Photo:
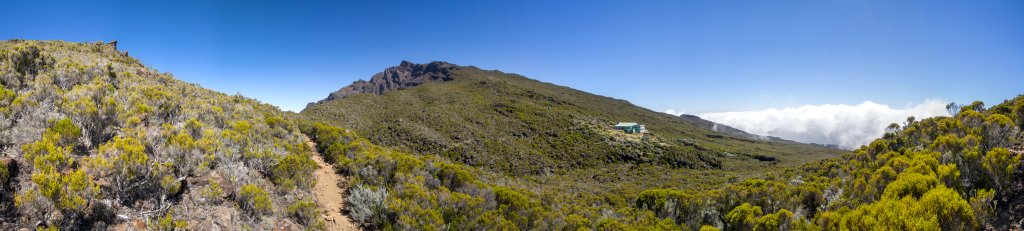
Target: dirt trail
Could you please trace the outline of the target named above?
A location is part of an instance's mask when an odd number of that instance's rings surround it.
[[[340,186],[348,184],[348,179],[336,173],[333,166],[325,162],[320,154],[316,151],[316,144],[306,136],[306,142],[316,153],[312,157],[320,169],[315,171],[316,183],[313,190],[322,211],[323,218],[326,224],[327,230],[340,230],[344,231],[355,230],[360,230],[356,224],[347,216],[341,214],[341,210],[346,201],[345,194],[345,190]]]

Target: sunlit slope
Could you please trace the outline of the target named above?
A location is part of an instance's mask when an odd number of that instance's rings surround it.
[[[344,98],[336,93],[326,100],[309,105],[302,113],[307,118],[354,130],[376,143],[423,153],[439,154],[456,161],[515,174],[534,174],[601,166],[611,163],[649,164],[679,168],[706,169],[739,169],[754,166],[797,165],[834,156],[842,151],[777,139],[755,136],[731,129],[727,132],[711,131],[713,123],[692,117],[678,117],[641,108],[626,101],[601,96],[534,80],[519,75],[456,65],[442,73],[425,71],[432,65],[450,64],[436,62],[429,64],[404,64],[389,69],[370,80],[355,84],[359,89],[374,89],[368,93],[353,93],[353,87],[343,88]],[[612,129],[612,125],[621,121],[645,124],[650,133],[640,135],[626,134]],[[397,89],[392,88],[404,79],[419,79],[417,75],[442,75],[448,78],[422,81]],[[408,75],[386,75],[391,71]]]
[[[114,44],[11,40],[0,42],[0,150],[3,156],[0,167],[0,230],[43,227],[77,230],[132,227],[136,229],[250,229],[264,230],[291,225],[315,225],[321,222],[309,190],[313,183],[309,176],[315,167],[301,134],[285,114],[274,107],[240,96],[230,96],[177,80],[170,75],[144,66],[137,60],[118,50]]]

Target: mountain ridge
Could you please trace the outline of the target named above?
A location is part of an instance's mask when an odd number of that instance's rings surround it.
[[[452,81],[451,72],[457,69],[471,68],[483,70],[474,66],[463,66],[444,61],[435,61],[419,64],[404,60],[399,65],[389,67],[384,70],[373,75],[369,81],[360,79],[330,94],[324,99],[307,104],[307,108],[313,105],[347,97],[356,94],[374,94],[379,95],[391,91],[396,91],[426,83]],[[753,134],[725,125],[705,120],[696,115],[680,114],[681,119],[707,125],[711,130],[754,139],[765,139],[781,141],[792,141],[772,136],[764,136]],[[604,96],[594,95],[620,101],[635,106],[627,100]],[[556,85],[562,87],[566,86]]]
[[[399,90],[429,82],[441,82],[450,80],[450,72],[455,69],[464,68],[447,62],[438,61],[434,61],[424,64],[417,64],[407,61],[403,61],[397,66],[390,67],[372,76],[369,81],[363,80],[358,80],[330,94],[325,99],[309,104],[315,104],[337,99],[341,99],[353,94],[382,94],[389,91]]]
[[[598,95],[495,70],[484,70],[471,66],[463,66],[437,61],[426,64],[412,64],[404,60],[399,66],[390,67],[372,77],[370,81],[358,81],[331,94],[328,98],[307,106],[301,113],[314,120],[354,129],[377,143],[403,148],[416,152],[438,153],[467,163],[511,170],[520,168],[537,173],[548,167],[593,166],[598,162],[658,163],[687,168],[721,168],[721,159],[746,158],[757,161],[780,160],[788,164],[820,159],[808,153],[837,153],[782,139],[761,137],[695,117],[675,116],[639,107],[625,100]],[[631,138],[613,131],[610,125],[620,121],[633,121],[648,125],[649,132]],[[447,64],[457,67],[429,72],[395,71],[434,64]],[[498,166],[497,160],[511,158],[510,166]],[[787,153],[806,153],[807,158],[786,157]],[[409,74],[396,78],[384,78],[397,72]],[[375,82],[374,88],[356,92]],[[567,138],[577,139],[573,142],[562,143]],[[782,145],[769,148],[773,142]],[[803,150],[791,152],[783,149]]]

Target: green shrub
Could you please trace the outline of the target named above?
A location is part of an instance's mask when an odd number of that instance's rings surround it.
[[[895,199],[899,199],[906,196],[911,196],[915,198],[918,198],[926,192],[935,187],[940,183],[934,175],[924,175],[919,173],[907,172],[906,173],[900,174],[895,181],[891,182],[885,189],[883,193],[883,197]]]
[[[990,189],[986,190],[982,189],[977,191],[974,197],[970,198],[969,203],[974,212],[976,219],[979,223],[983,223],[989,221],[990,217],[995,215],[995,204],[994,206],[995,191]]]
[[[712,226],[704,225],[700,227],[699,231],[719,231],[721,230],[717,228]]]
[[[1016,173],[1019,166],[1024,155],[1014,155],[1004,148],[995,148],[988,151],[984,157],[982,165],[990,177],[994,185],[1000,189],[1004,188],[1010,183],[1014,173]]]
[[[924,194],[916,205],[917,213],[927,217],[929,215],[936,216],[939,224],[942,230],[972,230],[977,229],[979,224],[976,221],[974,212],[969,203],[954,190],[946,187],[939,187]]]
[[[288,207],[288,213],[300,224],[304,225],[308,227],[319,227],[319,229],[323,229],[324,224],[320,217],[320,210],[315,202],[309,199],[305,199],[297,201]]]
[[[13,161],[7,162],[0,161],[0,187],[6,187],[14,174],[17,174],[10,171],[13,170],[12,165],[16,165],[17,163],[12,160]]]
[[[724,217],[727,224],[727,230],[751,230],[758,224],[757,220],[763,213],[761,207],[753,206],[748,203],[744,203],[732,210]]]
[[[314,171],[318,168],[315,162],[310,157],[310,152],[301,152],[299,153],[290,153],[280,160],[277,165],[273,167],[272,176],[275,183],[282,187],[283,190],[290,190],[297,187],[301,189],[308,189],[312,187],[315,182],[315,178],[311,177]]]
[[[0,83],[0,113],[6,114],[10,112],[10,110],[6,108],[16,97],[16,93],[12,90],[6,89],[2,83]]]
[[[167,211],[164,216],[157,218],[155,230],[166,231],[182,230],[186,230],[188,223],[186,220],[175,219],[172,215],[175,212],[172,208],[171,210]]]
[[[270,200],[269,195],[264,189],[254,184],[245,184],[239,189],[238,196],[239,203],[243,209],[257,215],[270,214],[273,210],[273,206]]]
[[[10,62],[15,71],[23,76],[30,75],[35,75],[44,70],[48,65],[52,65],[54,63],[54,59],[42,52],[43,49],[37,44],[33,42],[14,45],[13,49],[7,50],[0,54],[0,60],[2,60]]]
[[[249,122],[245,121],[236,121],[232,126],[233,129],[237,132],[241,134],[246,134],[250,133],[253,127],[252,126]]]
[[[213,180],[209,180],[208,185],[201,190],[200,193],[206,200],[215,203],[220,201],[223,196],[224,192],[219,183]]]
[[[265,117],[264,121],[269,127],[274,128],[281,127],[287,125],[287,123],[283,118],[276,116],[269,116]]]
[[[57,145],[66,146],[72,146],[77,143],[78,138],[82,135],[82,130],[78,126],[74,125],[72,121],[68,118],[66,118],[55,121],[52,126],[47,130],[47,134],[53,135],[57,137],[58,141]]]
[[[54,172],[63,170],[72,164],[72,160],[69,156],[69,148],[58,146],[54,136],[46,136],[44,135],[42,140],[22,146],[22,151],[27,162],[31,163],[35,171],[50,172]]]
[[[773,214],[767,214],[757,219],[757,223],[753,230],[764,231],[771,231],[790,230],[794,230],[793,223],[799,223],[794,220],[795,218],[794,214],[787,210],[783,209]]]
[[[135,200],[149,197],[154,195],[148,195],[141,193],[156,188],[164,188],[164,193],[169,189],[173,189],[171,182],[165,180],[165,175],[169,175],[169,169],[172,169],[171,163],[155,163],[150,160],[150,156],[146,152],[146,148],[141,141],[135,138],[118,136],[106,143],[100,145],[98,152],[101,158],[105,158],[110,161],[102,160],[98,162],[104,162],[102,167],[110,171],[113,177],[112,184],[115,195],[126,202],[130,202]]]
[[[175,135],[169,137],[168,143],[182,149],[192,149],[195,145],[195,141],[191,135],[184,132],[180,132]]]

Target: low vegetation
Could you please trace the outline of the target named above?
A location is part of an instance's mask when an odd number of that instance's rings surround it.
[[[0,229],[13,230],[19,227],[44,227],[74,230],[143,224],[151,230],[208,229],[215,225],[233,228],[270,229],[276,221],[289,219],[289,205],[312,198],[309,189],[313,183],[308,176],[316,167],[310,159],[310,150],[303,142],[303,136],[288,116],[276,108],[241,96],[229,96],[176,80],[169,74],[145,67],[110,44],[11,40],[0,42],[0,152],[4,157],[0,175],[4,187],[0,195]]]
[[[301,125],[302,129],[320,142],[318,148],[345,172],[355,178],[349,208],[357,221],[370,228],[409,230],[453,229],[628,230],[906,230],[910,229],[941,230],[1003,229],[1018,228],[1011,222],[1024,217],[1019,211],[1024,204],[1019,195],[1024,188],[1022,162],[1020,124],[1024,119],[1018,112],[1024,109],[1024,96],[987,109],[978,102],[955,110],[955,116],[930,118],[918,121],[911,117],[905,124],[892,124],[883,137],[839,159],[823,161],[705,189],[651,188],[635,194],[603,195],[526,183],[517,177],[451,161],[440,155],[416,155],[377,146],[347,130],[320,123]]]
[[[109,44],[11,40],[0,43],[0,208],[0,229],[88,229],[141,228],[157,230],[210,229],[267,230],[290,224],[312,230],[326,229],[310,189],[316,183],[309,177],[317,167],[303,136],[314,138],[317,150],[342,174],[350,177],[346,213],[364,228],[384,230],[967,230],[1021,229],[1016,222],[1024,218],[1024,170],[1021,166],[1024,136],[1024,95],[988,108],[981,101],[965,105],[949,104],[950,115],[890,125],[882,138],[849,153],[777,140],[756,140],[739,133],[709,131],[700,120],[636,112],[636,117],[613,114],[568,113],[571,107],[592,107],[580,99],[549,96],[551,86],[515,77],[511,80],[455,81],[455,86],[510,87],[515,91],[495,91],[548,99],[528,102],[505,98],[517,120],[505,121],[468,110],[466,116],[418,125],[405,120],[430,113],[385,115],[375,109],[360,116],[320,115],[314,109],[303,115],[289,114],[246,97],[225,95],[173,79],[172,75],[147,68]],[[650,121],[651,136],[619,137],[600,126],[610,117]],[[479,126],[461,130],[407,130],[423,126],[471,124],[503,123],[492,137]],[[449,98],[422,100],[395,93],[354,96],[353,101],[372,101],[379,97],[420,104]],[[533,120],[551,120],[569,130],[554,133],[536,130]],[[396,92],[433,91],[430,83]],[[482,78],[500,73],[475,70],[467,73]],[[346,104],[329,101],[318,106],[326,110]],[[509,133],[526,135],[501,144]],[[340,122],[357,124],[352,131],[340,126]],[[542,109],[556,112],[546,115],[527,112]],[[592,149],[581,149],[579,144],[598,144]],[[481,94],[492,94],[471,89],[456,89]],[[423,143],[410,142],[423,137]]]
[[[347,207],[353,219],[368,228],[387,230],[472,230],[561,229],[592,228],[602,210],[576,201],[552,201],[553,197],[544,197],[526,190],[485,182],[480,175],[494,175],[474,167],[448,161],[442,157],[414,155],[374,145],[367,140],[343,129],[320,123],[303,126],[303,131],[307,132],[319,143],[318,148],[343,172],[351,174],[353,180]],[[647,213],[641,220],[629,224],[645,226],[661,223],[669,227],[675,227],[674,223],[655,218],[652,213],[627,207],[623,209],[631,213]]]
[[[751,179],[721,189],[702,192],[657,189],[645,190],[637,200],[637,206],[656,212],[659,217],[670,218],[693,229],[707,224],[729,230],[967,230],[987,229],[992,230],[1020,229],[1012,222],[1024,217],[1020,209],[1024,203],[1019,196],[1024,185],[1020,177],[1024,172],[1020,167],[1022,155],[1020,125],[1024,118],[1018,112],[1024,108],[1024,95],[987,109],[979,101],[963,107],[951,104],[952,117],[936,117],[918,121],[910,117],[905,123],[889,125],[885,136],[837,160],[829,160],[770,175],[762,179]],[[700,214],[720,214],[710,216]]]
[[[377,144],[420,154],[436,154],[457,162],[518,176],[541,175],[617,165],[653,165],[679,169],[719,169],[733,171],[743,171],[753,168],[795,166],[839,155],[842,151],[753,135],[721,125],[723,131],[712,131],[713,123],[694,117],[682,117],[656,112],[633,105],[626,101],[605,97],[530,79],[519,75],[468,67],[459,67],[449,72],[419,73],[424,76],[451,74],[447,82],[430,82],[400,90],[388,91],[382,94],[353,94],[343,98],[332,98],[309,106],[300,113],[308,119],[350,129]],[[629,135],[613,130],[611,126],[620,120],[644,123],[651,132],[641,135]]]
[[[964,106],[950,105],[952,117],[939,117],[890,125],[885,137],[838,159],[799,165],[790,160],[817,154],[817,158],[829,156],[827,151],[810,152],[778,141],[759,141],[739,133],[718,133],[699,127],[699,119],[660,117],[651,113],[618,114],[632,109],[628,104],[605,110],[603,106],[624,104],[517,76],[467,67],[456,71],[451,81],[435,83],[379,94],[357,94],[312,105],[302,113],[313,120],[355,128],[352,132],[320,123],[303,130],[322,140],[319,148],[347,168],[342,170],[368,186],[358,186],[360,195],[379,192],[388,199],[385,215],[367,212],[371,205],[358,205],[364,224],[383,229],[466,228],[484,228],[541,229],[619,229],[624,228],[757,230],[970,229],[1006,229],[1020,201],[1012,198],[1020,184],[1013,176],[1020,173],[1020,98],[987,109],[979,102]],[[609,117],[645,121],[654,133],[638,139],[615,139],[615,133],[601,130]],[[399,151],[352,148],[357,133],[366,134],[369,141],[397,147]],[[470,198],[467,202],[435,200],[435,198]],[[672,177],[700,175],[696,181]],[[622,156],[622,153],[641,153],[649,156]],[[762,159],[776,164],[757,166]],[[680,146],[691,151],[671,151]],[[446,210],[470,207],[469,211]],[[424,224],[419,221],[440,221],[444,222]],[[655,143],[654,149],[640,148]]]

